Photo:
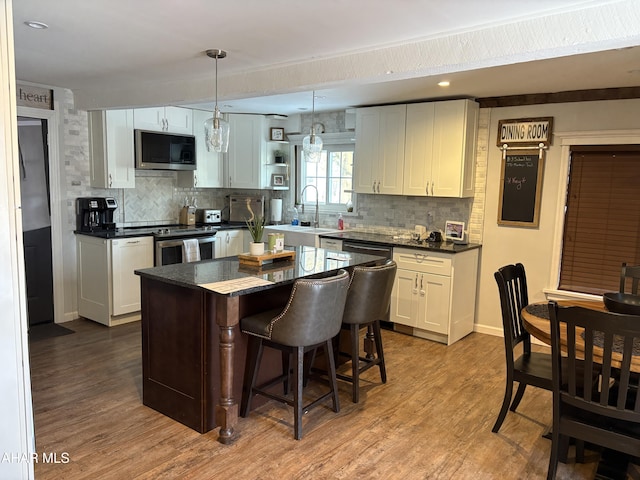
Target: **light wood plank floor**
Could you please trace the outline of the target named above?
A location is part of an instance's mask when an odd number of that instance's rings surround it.
[[[240,437],[232,447],[218,444],[215,431],[202,435],[142,405],[141,400],[141,339],[139,322],[110,329],[83,319],[64,324],[77,333],[35,342],[30,345],[32,382],[37,452],[68,453],[69,463],[35,465],[36,479],[274,479],[545,479],[551,442],[541,436],[551,422],[551,393],[529,387],[517,412],[508,414],[499,434],[490,433],[503,397],[504,379],[503,339],[474,333],[450,347],[385,330],[383,334],[389,383],[381,385],[377,368],[365,372],[360,404],[350,403],[350,385],[340,381],[341,413],[331,412],[330,401],[306,414],[302,441],[292,439],[292,409],[270,401],[239,421]],[[560,464],[558,479],[593,479],[598,455],[587,451],[587,464]]]

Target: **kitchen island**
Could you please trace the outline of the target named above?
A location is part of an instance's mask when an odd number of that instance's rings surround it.
[[[302,246],[295,248],[295,260],[274,264],[269,268],[258,269],[241,264],[236,257],[163,266],[135,271],[141,278],[142,315],[143,403],[203,434],[220,425],[219,441],[225,444],[234,442],[238,413],[237,399],[241,397],[246,348],[246,336],[239,331],[239,319],[248,315],[285,305],[296,279],[332,276],[341,268],[348,270],[357,265],[372,265],[384,261],[379,257]],[[270,365],[262,374],[266,376],[281,369],[280,356],[273,354]],[[236,285],[227,291],[230,282]]]

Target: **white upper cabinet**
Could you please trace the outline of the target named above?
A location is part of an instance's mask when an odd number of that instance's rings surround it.
[[[165,107],[161,107],[139,108],[134,110],[134,128],[138,129],[165,132],[181,134],[193,134],[193,124],[192,109],[170,106]]]
[[[433,132],[435,109],[435,103],[429,103],[407,104],[404,181],[402,194],[414,196],[422,196],[431,195],[433,159]]]
[[[196,161],[197,169],[194,171],[178,171],[177,176],[177,184],[179,187],[196,188],[218,188],[223,186],[223,168],[222,153],[207,150],[204,128],[204,122],[211,117],[214,113],[200,110],[193,110],[194,131],[196,146]]]
[[[92,187],[101,188],[135,188],[134,147],[133,120],[133,109],[120,110],[96,111],[89,112],[88,121],[90,157],[90,183]]]
[[[432,174],[433,190],[430,195],[441,197],[470,197],[474,196],[475,170],[475,149],[479,107],[476,102],[469,100],[454,100],[435,103],[435,117],[433,133],[433,161]]]
[[[354,167],[354,189],[359,193],[401,194],[414,196],[469,197],[474,195],[475,149],[478,115],[478,103],[464,99],[459,100],[364,108],[356,109],[356,145]]]
[[[261,166],[265,163],[266,141],[266,118],[260,115],[230,114],[228,117],[230,126],[229,145],[226,161],[225,178],[224,186],[229,188],[256,189],[261,189]]]
[[[354,171],[354,188],[356,192],[361,193],[402,194],[405,148],[405,137],[406,105],[393,105],[395,106],[361,108],[356,110],[356,137]]]
[[[404,187],[403,191],[404,195],[447,197],[470,197],[474,195],[475,153],[478,113],[478,103],[464,99],[448,101],[407,105],[407,120],[405,158]]]

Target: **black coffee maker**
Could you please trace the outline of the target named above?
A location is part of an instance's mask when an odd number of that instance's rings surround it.
[[[76,213],[77,225],[76,227],[78,232],[95,232],[112,230],[116,230],[116,225],[113,219],[113,214],[117,206],[116,199],[111,197],[80,197],[76,199]]]

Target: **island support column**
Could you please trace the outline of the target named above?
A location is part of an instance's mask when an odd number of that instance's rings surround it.
[[[235,339],[234,328],[239,322],[239,297],[218,296],[216,303],[216,323],[219,328],[220,376],[220,397],[219,404],[215,406],[215,414],[216,424],[220,426],[218,441],[224,444],[229,444],[233,442],[235,433],[234,429],[238,420],[238,403],[233,397],[234,353],[235,348],[234,343]]]

